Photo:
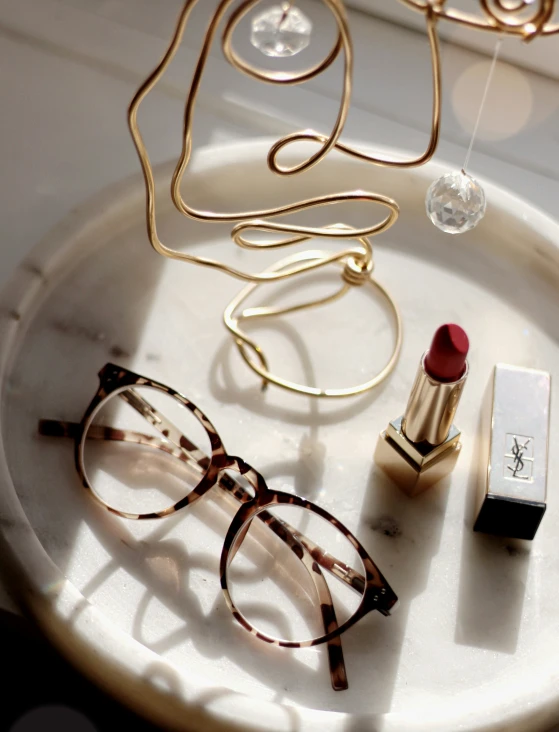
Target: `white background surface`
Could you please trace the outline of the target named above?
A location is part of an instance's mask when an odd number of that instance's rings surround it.
[[[485,183],[491,205],[482,225],[454,244],[424,216],[423,198],[430,180],[445,170],[434,162],[411,174],[389,169],[364,176],[361,164],[335,155],[304,175],[287,180],[270,175],[264,161],[271,139],[209,148],[191,164],[184,199],[199,208],[211,193],[217,210],[238,209],[249,199],[259,209],[271,201],[309,198],[337,186],[347,191],[365,176],[373,191],[380,185],[403,206],[398,225],[375,241],[376,273],[401,306],[406,335],[396,372],[381,387],[357,400],[317,401],[271,388],[265,395],[217,323],[221,310],[239,287],[234,280],[158,257],[144,243],[144,189],[139,177],[103,192],[95,204],[76,212],[23,262],[0,302],[3,312],[20,314],[4,321],[0,333],[1,390],[3,394],[0,513],[6,539],[19,566],[20,586],[33,588],[27,602],[48,636],[83,670],[140,711],[175,721],[169,702],[188,704],[177,727],[214,730],[217,716],[236,721],[239,732],[376,729],[386,732],[446,732],[467,726],[469,732],[542,732],[558,715],[557,525],[559,508],[551,489],[548,512],[533,545],[472,532],[475,479],[484,463],[480,416],[484,392],[496,361],[547,369],[557,378],[559,225],[527,204]],[[351,686],[344,694],[333,693],[326,681],[325,657],[319,648],[284,651],[253,641],[230,619],[219,584],[219,555],[227,521],[214,494],[166,520],[139,522],[110,517],[77,487],[71,442],[37,436],[37,420],[45,415],[76,420],[95,386],[94,368],[111,356],[135,370],[176,385],[213,419],[229,450],[256,464],[271,487],[312,498],[354,531],[397,589],[401,605],[391,618],[368,617],[343,638]],[[470,375],[457,420],[465,435],[459,463],[447,480],[413,500],[406,499],[371,459],[378,434],[392,415],[400,414],[421,353],[440,320],[458,320],[471,337]],[[289,379],[343,386],[384,363],[392,336],[382,305],[361,287],[327,310],[327,330],[310,311],[256,330],[265,354]],[[158,226],[166,242],[255,269],[278,254],[233,250],[222,226],[186,221],[169,205],[159,207]],[[327,295],[340,277],[332,270],[297,283],[297,290]],[[251,301],[292,302],[296,295],[294,284],[266,288]],[[367,219],[347,206],[336,209],[342,222]],[[142,465],[141,482],[157,475],[140,458],[129,477]],[[170,164],[158,172],[159,190],[171,179]],[[554,486],[558,456],[550,453],[549,485]],[[552,412],[551,435],[557,434],[559,413]],[[240,169],[246,175],[242,185],[231,186]],[[161,695],[160,677],[174,693]],[[194,724],[194,712],[212,717]]]
[[[549,77],[559,78],[559,56],[556,43],[521,43],[509,44],[502,52],[502,57],[524,67],[532,69]],[[420,28],[424,22],[421,13],[411,10],[405,5],[395,0],[348,0],[348,6],[368,11],[407,27]],[[486,53],[491,53],[496,39],[490,34],[482,32],[472,33],[470,29],[461,27],[455,23],[440,23],[440,33],[446,38],[467,48],[474,48]],[[485,17],[476,0],[449,0],[446,7],[464,11],[479,18]],[[559,19],[559,10],[555,11],[553,22],[557,23]],[[494,7],[495,3],[489,5]]]
[[[0,245],[0,285],[44,234],[83,200],[110,183],[138,171],[138,163],[125,125],[125,109],[137,85],[160,57],[180,6],[176,0],[24,0],[0,1],[0,88],[2,131],[0,142],[0,212],[3,230]],[[559,96],[557,82],[502,63],[498,71],[471,165],[472,174],[493,180],[554,215],[559,197]],[[354,105],[346,136],[419,151],[425,144],[431,103],[428,52],[424,36],[353,12],[351,17],[357,51]],[[216,52],[209,67],[197,117],[196,142],[201,144],[312,127],[322,131],[332,123],[337,109],[339,79],[336,71],[305,86],[278,92],[238,76]],[[443,47],[445,92],[442,139],[438,156],[459,168],[462,163],[489,62],[486,57],[452,46]],[[162,89],[156,93],[157,106],[148,105],[142,119],[155,163],[177,155],[182,95],[187,83],[199,36],[194,29]],[[300,3],[316,21],[316,45],[326,47],[332,36],[331,22],[316,4]],[[13,607],[2,588],[0,605]],[[559,47],[557,39],[541,41]],[[195,16],[203,21],[204,7]]]
[[[125,123],[125,109],[137,84],[160,58],[181,4],[175,0],[59,0],[0,1],[0,88],[2,103],[1,173],[2,255],[3,280],[34,243],[79,202],[109,183],[139,170]],[[490,178],[554,214],[559,186],[559,93],[556,82],[502,63],[497,74],[471,166],[472,173]],[[376,143],[417,150],[425,145],[431,105],[428,48],[423,36],[356,13],[351,14],[357,51],[354,102],[346,136]],[[197,140],[199,144],[313,126],[320,130],[332,124],[337,107],[339,79],[335,71],[302,87],[280,90],[259,85],[234,73],[217,52],[209,67],[198,116]],[[442,140],[437,157],[461,166],[489,64],[487,57],[446,45],[443,50],[445,92]],[[157,109],[150,105],[144,113],[143,123],[152,141],[152,156],[155,162],[177,155],[181,97],[187,83],[199,36],[195,29],[185,41],[190,52],[181,52],[158,99]],[[317,42],[325,47],[333,32],[326,12],[313,12]],[[558,46],[557,38],[540,41]],[[203,6],[194,18],[204,19]],[[315,7],[307,1],[301,7]]]

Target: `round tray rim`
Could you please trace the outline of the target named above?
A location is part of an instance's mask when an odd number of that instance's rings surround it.
[[[134,670],[138,658],[160,665],[159,656],[117,628],[66,579],[44,550],[27,519],[12,481],[5,454],[0,422],[0,511],[3,519],[0,533],[6,562],[6,572],[16,597],[45,634],[71,663],[108,693],[149,718],[172,729],[203,729],[209,732],[247,732],[251,730],[313,730],[318,728],[334,732],[350,729],[353,714],[291,707],[232,692],[218,710],[210,711],[205,705],[193,703],[157,688],[135,675]],[[43,238],[16,269],[2,290],[0,302],[18,300],[22,305],[15,314],[3,308],[0,324],[0,384],[9,371],[15,345],[23,330],[37,290],[29,285],[29,265],[37,256],[54,255],[53,269],[68,250],[74,249],[82,236],[90,236],[92,229],[121,214],[123,206],[134,207],[145,192],[141,174],[135,174],[102,190],[80,206]],[[559,250],[559,223],[543,212],[512,193],[481,179],[492,205],[506,213],[521,209],[523,222]],[[191,164],[191,173],[196,174],[242,158],[249,161],[264,159],[273,141],[270,137],[254,140],[209,146],[198,151]],[[546,694],[542,694],[536,707],[511,709],[506,719],[501,719],[498,729],[523,730],[537,712],[539,720],[559,717],[559,694],[550,683]],[[359,719],[371,729],[380,728],[385,732],[425,730],[425,719],[415,721],[408,716],[391,712]],[[436,177],[452,170],[452,165],[432,162],[413,173],[427,186]],[[449,721],[432,710],[431,731],[447,732]],[[492,720],[485,726],[473,711],[468,724],[479,723],[478,730],[497,730]],[[82,607],[79,625],[71,625],[66,621],[76,606]],[[173,163],[167,162],[156,166],[156,177],[168,174]],[[402,155],[402,151],[374,148],[386,155]],[[116,643],[122,651],[115,655],[110,650]]]

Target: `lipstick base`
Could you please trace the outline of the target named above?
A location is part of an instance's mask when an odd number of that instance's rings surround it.
[[[380,434],[375,453],[375,462],[408,496],[413,497],[419,494],[436,483],[452,471],[458,458],[461,447],[460,439],[461,433],[453,424],[446,439],[442,444],[435,446],[424,444],[414,444],[407,438],[402,429],[403,416],[389,423],[385,431]]]
[[[487,494],[482,504],[474,526],[474,531],[514,538],[528,540],[533,540],[546,510],[546,503],[519,500]]]

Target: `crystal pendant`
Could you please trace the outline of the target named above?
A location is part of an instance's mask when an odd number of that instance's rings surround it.
[[[427,213],[433,224],[446,233],[455,234],[463,233],[474,228],[484,216],[486,208],[486,201],[483,189],[477,181],[463,171],[458,171],[444,175],[432,183],[427,192],[426,199],[426,207]]]
[[[282,6],[273,6],[253,19],[252,26],[251,43],[264,54],[271,57],[288,57],[297,54],[309,45],[312,27],[312,23],[301,11],[285,2]]]

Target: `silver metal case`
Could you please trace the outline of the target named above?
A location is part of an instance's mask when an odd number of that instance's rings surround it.
[[[548,445],[551,379],[547,372],[501,364],[497,364],[494,372],[488,467],[480,486],[474,530],[521,539],[533,539],[546,509]]]

